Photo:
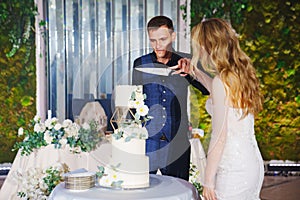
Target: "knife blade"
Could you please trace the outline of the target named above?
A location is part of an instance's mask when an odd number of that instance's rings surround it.
[[[173,73],[177,70],[175,70],[168,68],[144,68],[140,67],[138,68],[134,68],[137,70],[142,72],[147,73],[158,75],[165,76],[173,75]]]

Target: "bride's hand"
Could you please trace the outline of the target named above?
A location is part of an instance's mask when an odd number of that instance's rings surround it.
[[[203,189],[203,194],[202,192],[204,199],[205,200],[217,200],[214,190],[215,189],[209,188],[204,186]]]
[[[189,74],[190,74],[191,70],[190,65],[190,59],[186,58],[182,58],[178,61],[178,65],[171,67],[170,68],[170,69],[175,70],[174,73],[175,74],[180,74],[181,76],[185,76]]]

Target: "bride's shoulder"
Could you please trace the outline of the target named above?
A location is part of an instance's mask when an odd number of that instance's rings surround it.
[[[219,76],[215,76],[213,79],[212,84],[212,94],[213,102],[217,101],[218,100],[225,99],[226,95],[226,93],[224,85],[222,81]]]
[[[224,84],[219,75],[217,75],[213,78],[212,83],[213,88],[224,88]]]

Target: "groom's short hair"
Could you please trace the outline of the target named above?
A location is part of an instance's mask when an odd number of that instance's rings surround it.
[[[174,29],[173,23],[171,19],[165,16],[154,16],[156,17],[151,18],[147,25],[147,31],[149,32],[151,30],[156,30],[162,26],[164,26],[168,27],[168,29],[172,31],[173,33]]]

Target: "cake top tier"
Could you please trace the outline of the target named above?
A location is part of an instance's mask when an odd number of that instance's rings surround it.
[[[115,106],[118,107],[126,107],[131,108],[134,106],[130,105],[130,101],[132,94],[132,93],[137,91],[141,93],[142,95],[142,86],[140,85],[117,85],[115,89]]]

